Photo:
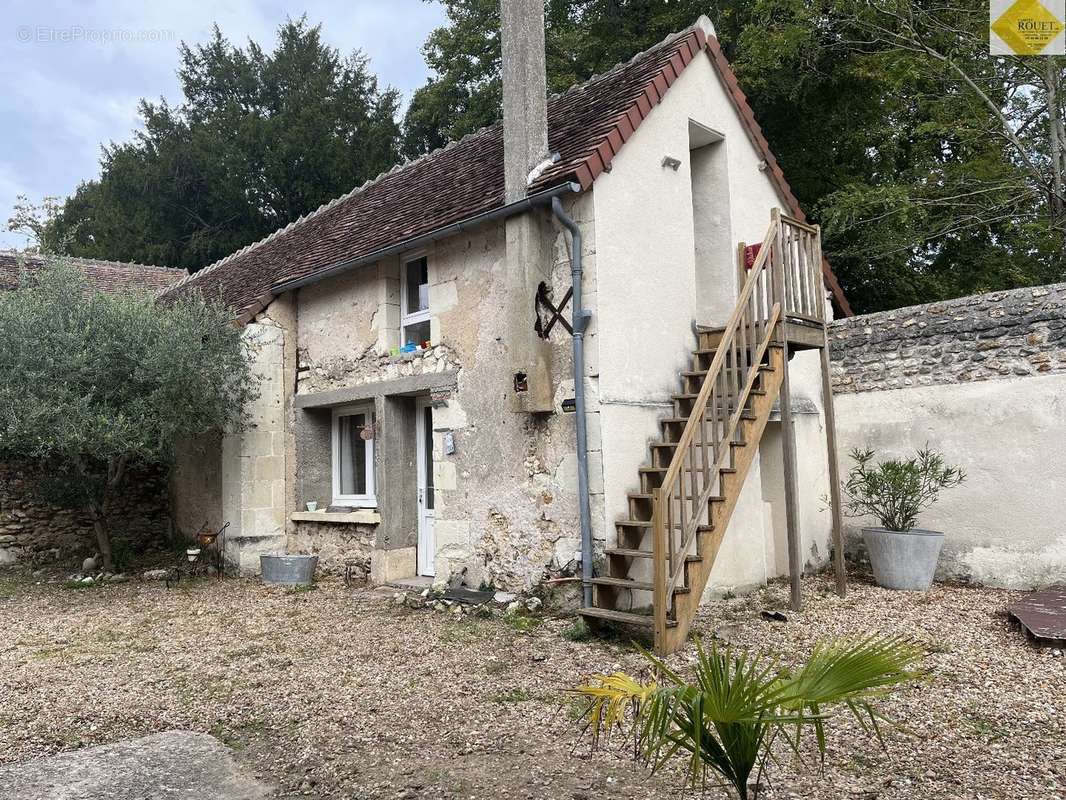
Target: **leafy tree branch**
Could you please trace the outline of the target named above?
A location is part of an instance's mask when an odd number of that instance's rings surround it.
[[[90,516],[105,571],[113,569],[109,517],[114,500],[124,491],[133,467],[168,467],[177,443],[211,432],[239,432],[247,423],[246,407],[258,390],[250,364],[254,342],[232,325],[229,311],[192,297],[159,306],[149,293],[105,294],[91,291],[80,271],[60,261],[31,274],[23,273],[19,289],[0,294],[0,459],[23,467],[39,495],[57,505],[85,512]]]

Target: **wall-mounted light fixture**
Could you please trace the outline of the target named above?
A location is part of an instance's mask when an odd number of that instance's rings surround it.
[[[681,162],[679,159],[669,156],[664,156],[664,157],[661,163],[664,168],[670,168],[676,172],[680,168]]]

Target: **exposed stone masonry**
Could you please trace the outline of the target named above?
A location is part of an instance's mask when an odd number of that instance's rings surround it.
[[[95,551],[95,541],[90,520],[87,515],[54,507],[33,498],[24,476],[8,465],[0,464],[0,566],[17,562],[38,563],[87,555]],[[169,529],[168,492],[166,480],[157,473],[149,475],[130,475],[124,490],[111,509],[112,535],[114,539],[129,539],[138,549],[143,544],[164,542]]]
[[[837,320],[830,329],[834,392],[847,393],[939,384],[962,383],[1066,371],[1066,282],[1050,285],[989,293],[936,303]]]
[[[316,392],[385,381],[399,378],[451,370],[458,371],[460,367],[459,359],[448,346],[440,345],[427,349],[394,356],[388,353],[381,353],[373,346],[369,347],[361,354],[353,358],[333,358],[316,363],[310,360],[305,349],[301,348],[299,352],[298,381],[298,393]]]
[[[314,522],[298,522],[289,538],[289,552],[319,555],[318,571],[329,574],[343,574],[348,561],[354,562],[364,574],[369,574],[377,526],[369,524],[334,524]]]

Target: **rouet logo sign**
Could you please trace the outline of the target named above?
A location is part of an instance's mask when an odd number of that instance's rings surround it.
[[[990,53],[1004,55],[1061,55],[1066,53],[1066,23],[1066,0],[990,0]]]

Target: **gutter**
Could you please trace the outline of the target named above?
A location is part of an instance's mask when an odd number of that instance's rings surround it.
[[[579,226],[565,211],[556,195],[551,200],[552,213],[571,234],[572,319],[573,335],[573,373],[575,388],[575,405],[578,469],[578,492],[582,562],[582,606],[587,608],[592,606],[592,546],[587,449],[587,423],[584,378],[584,336],[591,314],[582,306],[582,238]]]
[[[537,207],[549,205],[557,196],[570,192],[581,192],[580,183],[568,182],[505,205],[464,219],[358,257],[345,261],[313,274],[272,285],[270,291],[276,295],[321,281],[351,269],[366,265],[390,256],[416,249],[430,243],[465,231],[488,222],[507,218]]]
[[[554,215],[571,233],[571,252],[573,350],[573,360],[578,468],[578,491],[582,564],[583,607],[592,607],[592,546],[587,447],[587,423],[584,379],[584,334],[592,314],[582,307],[582,239],[579,227],[563,209],[559,196],[568,193],[579,193],[583,190],[578,182],[567,182],[487,212],[482,213],[341,263],[314,274],[273,285],[270,292],[276,295],[318,282],[348,270],[377,261],[385,257],[415,249],[429,243],[470,229],[488,222],[504,219],[549,204]]]

